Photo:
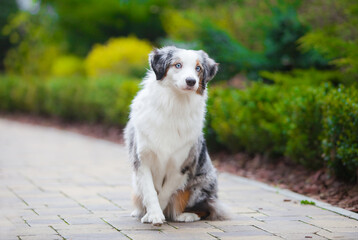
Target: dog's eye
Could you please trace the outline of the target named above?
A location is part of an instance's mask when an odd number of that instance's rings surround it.
[[[182,66],[182,64],[180,63],[178,63],[174,66],[178,69],[180,69]]]
[[[196,66],[196,71],[199,72],[201,71],[201,67],[200,66]]]

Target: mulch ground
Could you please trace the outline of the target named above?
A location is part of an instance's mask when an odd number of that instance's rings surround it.
[[[251,157],[243,153],[236,154],[219,153],[211,155],[215,165],[219,170],[232,173],[241,176],[267,183],[271,185],[290,190],[330,204],[336,206],[358,213],[358,185],[356,184],[343,182],[337,179],[326,169],[321,169],[316,171],[308,170],[300,165],[294,164],[284,159],[280,159],[273,162],[260,156]]]
[[[290,190],[328,203],[358,213],[358,184],[348,183],[338,180],[326,169],[321,169],[317,171],[311,171],[299,165],[294,164],[283,158],[275,161],[271,161],[261,156],[256,156],[252,157],[242,153],[237,154],[219,153],[211,154],[214,165],[221,171],[229,172],[241,176],[267,183],[271,185]],[[71,122],[65,122],[56,118],[48,118],[18,114],[7,114],[1,113],[0,117],[20,122],[44,126],[48,126],[71,131],[92,137],[103,139],[118,143],[123,143],[123,137],[122,130],[117,127],[105,126],[101,124],[94,124]]]

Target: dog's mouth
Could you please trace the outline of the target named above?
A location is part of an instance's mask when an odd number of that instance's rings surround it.
[[[196,90],[195,86],[182,86],[176,85],[177,90],[178,90],[182,93],[186,93],[195,92]]]
[[[187,86],[183,89],[186,91],[190,91],[194,90],[194,87]]]

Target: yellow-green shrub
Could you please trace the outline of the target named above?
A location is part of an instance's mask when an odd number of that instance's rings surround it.
[[[117,73],[123,75],[130,75],[139,77],[143,76],[148,66],[148,55],[152,49],[151,43],[141,40],[133,36],[128,37],[114,38],[109,40],[106,44],[102,45],[99,44],[95,45],[88,55],[85,61],[85,69],[88,76],[96,77],[105,74]]]
[[[83,61],[79,57],[72,55],[62,55],[64,56],[60,56],[55,59],[52,65],[51,72],[53,76],[63,76],[82,75],[84,72]]]
[[[197,27],[194,22],[189,19],[185,16],[186,12],[180,12],[173,9],[172,9],[165,11],[161,18],[162,18],[162,23],[165,30],[169,37],[173,39],[182,39],[188,41],[194,40],[194,39],[196,35]]]

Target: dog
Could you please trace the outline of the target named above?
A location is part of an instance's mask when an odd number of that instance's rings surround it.
[[[169,46],[158,49],[154,49],[149,55],[150,68],[142,82],[142,89],[138,92],[131,105],[129,120],[124,131],[125,142],[129,152],[129,158],[133,168],[133,181],[134,195],[133,200],[135,208],[131,215],[140,218],[142,223],[151,223],[157,227],[167,220],[183,222],[190,222],[202,219],[217,220],[223,220],[229,217],[227,211],[219,201],[217,193],[218,189],[216,171],[211,162],[202,132],[206,110],[207,90],[207,84],[216,74],[218,70],[218,64],[203,51],[187,50]]]

